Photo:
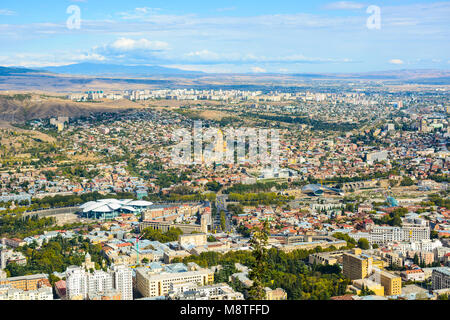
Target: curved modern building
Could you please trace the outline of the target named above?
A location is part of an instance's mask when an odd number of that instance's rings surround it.
[[[307,184],[309,185],[305,185],[302,189],[302,192],[306,194],[316,196],[320,196],[324,194],[325,193],[330,193],[342,195],[344,194],[342,190],[340,189],[323,186],[319,184]]]
[[[122,213],[129,213],[138,214],[143,210],[151,206],[153,203],[148,201],[127,199],[122,200],[114,199],[102,199],[97,201],[91,201],[84,204],[79,207],[82,213],[83,217],[94,219],[111,219],[118,216]]]

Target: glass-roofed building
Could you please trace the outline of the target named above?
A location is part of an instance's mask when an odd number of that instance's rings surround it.
[[[118,216],[123,213],[131,213],[136,215],[140,213],[144,210],[152,205],[154,203],[142,200],[125,199],[121,200],[115,199],[100,199],[102,200],[88,202],[79,207],[80,208],[82,217],[93,219],[103,219],[105,220],[112,219]]]

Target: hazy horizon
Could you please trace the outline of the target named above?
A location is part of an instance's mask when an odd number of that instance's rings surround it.
[[[375,72],[391,70],[418,69],[449,70],[450,64],[449,29],[450,2],[407,0],[366,2],[321,0],[312,2],[284,0],[274,3],[267,1],[241,1],[231,0],[215,4],[200,0],[189,2],[178,0],[167,2],[156,0],[151,2],[140,0],[121,1],[85,0],[35,2],[29,0],[19,1],[4,0],[0,6],[0,37],[3,49],[0,55],[0,66],[19,66],[31,68],[67,65],[85,62],[130,65],[150,65],[210,73],[340,73]]]

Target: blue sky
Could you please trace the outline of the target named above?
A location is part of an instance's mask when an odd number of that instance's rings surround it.
[[[414,0],[347,1],[239,0],[208,1],[192,0],[168,0],[164,1],[122,0],[40,0],[1,0],[0,5],[0,65],[13,66],[40,67],[85,62],[156,65],[211,72],[275,72],[280,73],[303,72],[360,72],[402,69],[450,69],[450,1]],[[72,5],[78,6],[81,14],[80,29],[69,29],[66,24],[70,16],[66,9]],[[369,5],[380,8],[380,28],[368,28],[367,21],[374,12],[367,12]]]

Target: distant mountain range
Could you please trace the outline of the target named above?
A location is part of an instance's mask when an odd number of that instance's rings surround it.
[[[59,74],[82,75],[88,75],[103,76],[107,75],[118,76],[118,75],[125,76],[141,76],[164,75],[182,75],[203,74],[203,72],[181,70],[181,69],[163,67],[159,66],[134,66],[110,64],[86,63],[77,63],[79,64],[74,64],[62,66],[40,68],[40,70]]]
[[[28,73],[39,72],[39,71],[34,70],[25,68],[17,67],[1,67],[0,65],[0,76],[6,76],[11,75]]]
[[[377,71],[371,72],[349,73],[319,73],[299,74],[295,73],[290,75],[300,78],[319,79],[353,79],[384,80],[411,80],[415,79],[438,78],[450,78],[450,70],[418,69],[404,69],[402,70],[397,70]]]
[[[157,76],[165,76],[174,78],[189,79],[194,79],[200,76],[206,81],[211,81],[211,79],[223,79],[235,76],[246,76],[252,79],[268,79],[271,77],[276,80],[285,79],[294,80],[304,80],[308,81],[313,80],[342,80],[346,81],[359,80],[398,82],[409,84],[423,84],[446,85],[450,84],[450,70],[416,69],[391,70],[385,71],[341,73],[302,73],[280,74],[270,73],[250,74],[212,74],[195,71],[188,71],[175,68],[170,68],[158,66],[136,66],[98,63],[78,63],[69,65],[40,68],[8,67],[0,67],[0,77],[8,77],[18,79],[34,79],[35,82],[39,77],[46,81],[62,81],[63,78],[74,83],[81,81],[94,81],[94,80],[114,82],[120,81],[130,83],[141,83],[149,84],[148,81],[157,81],[145,79]],[[59,75],[71,75],[75,77],[62,77]],[[87,76],[82,79],[74,76]]]

